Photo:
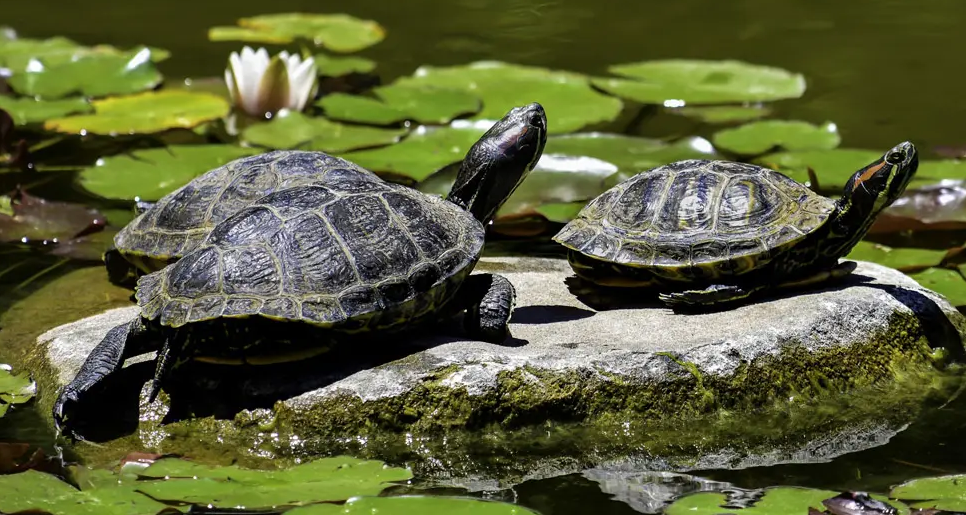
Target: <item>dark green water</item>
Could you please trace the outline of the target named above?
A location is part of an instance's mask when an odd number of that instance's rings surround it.
[[[1,23],[15,27],[23,37],[66,36],[85,44],[106,43],[121,46],[148,44],[170,49],[174,57],[160,66],[168,78],[221,76],[228,53],[240,46],[234,43],[209,44],[205,32],[212,25],[229,25],[238,17],[274,12],[303,11],[344,12],[381,22],[388,30],[386,41],[360,54],[379,62],[378,71],[385,83],[423,64],[443,65],[490,59],[602,74],[610,64],[656,58],[731,58],[778,66],[805,74],[809,87],[803,99],[776,103],[776,117],[837,122],[846,147],[886,148],[908,138],[926,152],[934,145],[966,142],[966,103],[960,99],[966,72],[960,61],[966,44],[966,3],[959,0],[836,0],[677,0],[673,1],[503,0],[416,0],[392,2],[381,0],[275,0],[271,2],[174,0],[163,2],[34,0],[25,2],[5,1]],[[966,405],[958,401],[907,429],[885,446],[840,457],[827,464],[775,466],[735,471],[703,471],[698,474],[745,487],[787,484],[832,488],[867,488],[880,491],[905,478],[933,473],[966,471],[966,447],[958,436],[966,420]],[[546,515],[594,512],[601,514],[634,513],[631,507],[602,491],[598,483],[579,475],[528,481],[502,497],[537,509]]]

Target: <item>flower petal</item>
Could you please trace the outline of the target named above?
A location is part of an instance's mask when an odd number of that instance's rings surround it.
[[[257,116],[262,116],[266,113],[274,113],[285,107],[289,97],[289,79],[285,63],[279,56],[275,56],[270,61],[266,70],[259,83],[255,110],[248,113]]]

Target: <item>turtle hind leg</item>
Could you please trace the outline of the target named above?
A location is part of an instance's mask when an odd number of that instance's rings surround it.
[[[706,306],[745,299],[755,292],[764,288],[745,288],[734,285],[725,285],[715,284],[701,290],[686,290],[677,292],[665,293],[659,294],[659,299],[669,306]]]
[[[127,358],[147,351],[150,343],[150,338],[145,338],[148,329],[139,317],[132,321],[112,328],[101,341],[89,354],[75,376],[63,389],[53,405],[53,419],[56,431],[60,432],[62,427],[67,427],[72,414],[80,402],[84,400],[89,391],[121,367],[123,361]],[[71,431],[70,432],[75,439],[81,439]]]
[[[783,282],[777,286],[781,289],[789,289],[815,285],[831,280],[842,278],[852,273],[857,268],[857,263],[853,261],[843,261],[828,269],[823,269],[812,274],[795,280]]]
[[[464,283],[459,293],[468,307],[464,316],[464,330],[472,337],[490,343],[501,343],[510,337],[509,322],[515,302],[515,289],[510,281],[504,277],[496,274],[475,274],[468,277]]]

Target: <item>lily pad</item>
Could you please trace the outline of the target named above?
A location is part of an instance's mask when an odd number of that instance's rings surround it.
[[[545,153],[595,157],[614,164],[628,176],[650,168],[678,160],[695,158],[712,159],[718,157],[709,141],[696,137],[683,139],[671,144],[666,143],[661,140],[597,132],[588,132],[554,136],[548,138]]]
[[[284,44],[301,39],[310,41],[317,46],[323,46],[332,51],[345,53],[358,51],[379,43],[385,36],[385,29],[375,21],[361,19],[345,14],[285,13],[278,13],[238,19],[238,27],[214,27],[209,30],[209,40],[214,41],[239,41]]]
[[[438,170],[448,165],[462,160],[469,149],[482,135],[486,129],[477,127],[465,128],[428,128],[420,126],[399,143],[389,146],[374,149],[345,153],[343,157],[357,163],[361,166],[377,172],[388,172],[408,177],[418,182],[425,179]]]
[[[81,171],[79,179],[81,185],[87,190],[102,197],[128,200],[136,197],[148,201],[156,200],[207,171],[244,156],[256,154],[260,150],[226,145],[181,145],[143,150],[99,159],[95,165]]]
[[[241,139],[249,144],[276,149],[295,149],[316,150],[334,153],[363,148],[390,145],[407,132],[403,129],[387,129],[343,124],[326,119],[309,117],[295,111],[288,111],[281,113],[270,122],[251,125],[242,132]]]
[[[396,481],[404,481],[412,478],[412,473],[407,469],[386,466],[383,462],[345,457],[332,457],[301,464],[288,469],[269,471],[245,469],[236,466],[210,467],[183,460],[169,458],[158,460],[140,473],[141,478],[164,478],[164,481],[142,481],[138,483],[138,490],[154,499],[163,501],[208,504],[220,507],[232,507],[243,506],[248,509],[281,506],[295,506],[326,501],[341,501],[364,495],[376,495]]]
[[[722,123],[750,121],[768,116],[771,112],[770,108],[763,106],[726,106],[688,106],[676,108],[668,108],[667,112],[684,116],[706,123],[717,124]]]
[[[326,117],[337,120],[345,120],[356,122],[379,125],[387,125],[399,122],[408,118],[406,113],[379,100],[368,97],[343,93],[332,93],[319,100],[315,105],[324,109]]]
[[[20,125],[41,122],[51,118],[56,118],[77,113],[87,113],[93,111],[91,104],[82,98],[72,98],[60,100],[42,101],[29,98],[14,98],[6,96],[0,96],[0,108],[12,116],[16,124]]]
[[[0,67],[9,68],[16,73],[26,69],[31,60],[39,60],[49,67],[70,62],[89,56],[110,56],[131,58],[144,47],[124,50],[108,45],[84,46],[62,36],[45,39],[19,38],[11,39],[0,38]],[[148,47],[151,53],[151,60],[156,63],[168,58],[171,54],[166,50],[153,47]]]
[[[912,248],[893,248],[883,245],[864,241],[860,241],[847,256],[847,259],[870,261],[906,272],[914,271],[939,265],[946,254],[945,250],[918,249]]]
[[[106,223],[105,216],[96,210],[80,204],[46,200],[19,190],[8,196],[0,197],[0,205],[7,209],[0,209],[0,241],[29,243],[34,241],[55,243],[66,242],[74,238],[102,230]]]
[[[632,167],[624,167],[605,181],[605,185],[609,188],[639,173],[677,161],[689,159],[717,159],[719,156],[708,141],[700,137],[688,137],[648,152],[640,154]]]
[[[818,180],[820,189],[824,192],[840,193],[849,178],[857,171],[882,156],[883,152],[871,150],[843,148],[828,150],[811,150],[780,152],[766,155],[756,159],[755,163],[772,168],[800,182],[804,183],[808,181],[807,169],[811,168],[815,173]]]
[[[407,515],[411,514],[430,515],[538,515],[534,511],[518,505],[481,499],[427,496],[415,496],[361,497],[351,499],[342,505],[326,504],[298,507],[286,512],[289,515],[369,515],[373,514],[388,515]]]
[[[372,90],[381,100],[363,96],[335,93],[323,97],[316,105],[323,108],[327,117],[335,119],[355,122],[385,125],[407,120],[411,120],[426,124],[445,124],[460,115],[477,113],[482,105],[476,96],[464,91],[427,86],[395,85],[380,87]]]
[[[567,223],[574,219],[577,215],[586,205],[586,201],[579,201],[577,202],[549,203],[537,207],[536,211],[550,221],[557,223]]]
[[[135,95],[93,101],[94,113],[48,120],[45,124],[46,129],[67,133],[116,135],[120,134],[153,133],[175,128],[192,128],[205,122],[226,116],[230,110],[230,103],[224,98],[215,94],[172,89],[158,92],[147,92]]]
[[[375,61],[357,56],[349,56],[341,57],[331,56],[327,54],[318,53],[314,55],[314,60],[319,74],[332,77],[338,77],[352,73],[368,73],[374,70],[378,64]]]
[[[151,50],[145,47],[133,56],[119,55],[90,55],[79,59],[58,64],[46,64],[39,60],[32,60],[24,72],[16,72],[7,81],[12,88],[20,94],[49,99],[61,98],[73,94],[80,94],[91,97],[98,97],[121,94],[130,94],[153,88],[161,82],[162,76],[151,60]]]
[[[4,416],[11,405],[24,403],[30,400],[37,392],[37,388],[36,383],[25,374],[13,374],[11,365],[0,364],[0,417]],[[0,512],[4,512],[1,507]]]
[[[943,295],[948,299],[950,303],[956,306],[966,306],[966,281],[960,271],[941,268],[929,268],[929,269],[909,275],[921,285]]]
[[[842,142],[835,123],[827,122],[821,125],[815,125],[807,122],[794,120],[770,120],[749,123],[740,127],[719,131],[713,135],[712,140],[717,147],[742,155],[757,155],[778,146],[791,151],[819,149],[824,150],[836,148]]]
[[[0,489],[5,493],[0,498],[0,513],[11,513],[30,510],[40,510],[57,515],[114,515],[180,513],[179,511],[134,491],[132,486],[118,483],[116,479],[112,482],[105,481],[90,489],[78,490],[52,475],[32,470],[28,470],[22,473],[0,476]]]
[[[536,101],[542,103],[548,114],[548,130],[551,135],[575,131],[587,125],[612,121],[620,114],[623,104],[619,99],[600,94],[592,88],[586,76],[570,72],[518,65],[495,61],[479,61],[467,65],[447,67],[422,66],[412,76],[399,78],[394,84],[411,86],[420,85],[460,90],[475,95],[483,101],[482,110],[474,116],[474,120],[500,120],[510,108]]]
[[[901,499],[905,501],[919,501],[911,504],[917,508],[936,508],[942,510],[962,512],[966,510],[966,475],[950,475],[946,476],[922,478],[909,481],[894,487],[890,493],[890,497]]]
[[[966,230],[966,181],[958,180],[944,180],[938,184],[906,190],[904,194],[878,216],[874,224],[870,229],[870,233],[891,233],[909,231]]]
[[[615,65],[608,68],[611,73],[628,77],[632,79],[595,78],[592,83],[599,88],[612,94],[646,104],[670,105],[691,104],[711,104],[768,101],[801,97],[806,89],[805,76],[782,69],[732,60],[721,61],[672,59]]]

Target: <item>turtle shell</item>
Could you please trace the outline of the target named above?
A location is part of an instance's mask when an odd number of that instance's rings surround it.
[[[337,178],[329,177],[326,181],[277,191],[238,211],[214,227],[199,247],[165,269],[140,277],[136,295],[143,316],[171,327],[222,317],[262,316],[274,319],[298,321],[349,332],[390,327],[420,319],[451,298],[477,261],[484,244],[484,228],[473,216],[449,201],[407,187],[386,182],[363,170],[344,169]]]
[[[795,245],[826,222],[835,206],[832,200],[814,193],[803,185],[775,171],[758,166],[726,161],[687,160],[673,163],[636,175],[606,191],[586,205],[578,215],[555,236],[554,240],[571,249],[599,260],[635,267],[680,269],[686,267],[711,268],[733,274],[742,273],[766,263],[781,251]]]
[[[329,177],[349,172],[355,175],[375,175],[353,163],[321,152],[299,151],[273,151],[258,155],[240,158],[207,172],[160,199],[153,207],[137,217],[114,236],[114,244],[118,251],[129,257],[146,257],[161,261],[176,259],[198,246],[216,224],[254,201],[279,189],[325,180]]]

